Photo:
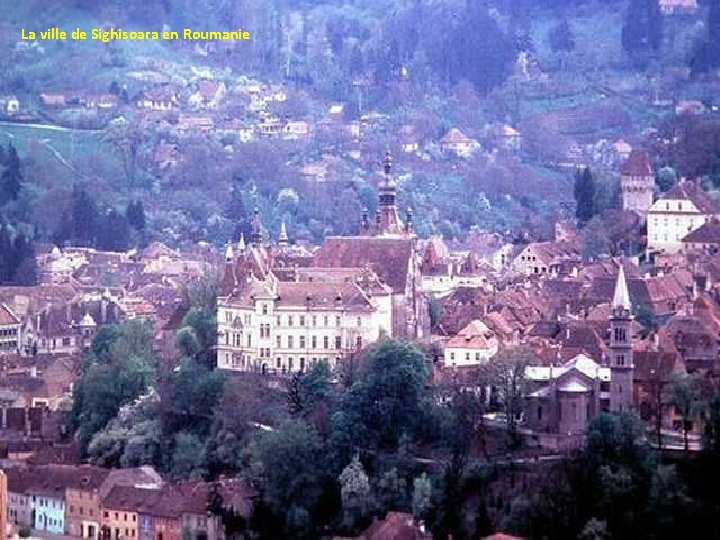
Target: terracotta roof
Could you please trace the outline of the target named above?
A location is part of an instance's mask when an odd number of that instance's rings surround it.
[[[712,221],[704,224],[699,228],[691,232],[681,239],[683,243],[699,243],[716,244],[720,243],[720,222],[716,221]]]
[[[405,291],[409,265],[413,257],[413,239],[403,237],[327,237],[313,260],[312,267],[363,267],[368,266],[395,292]]]
[[[447,341],[445,348],[455,348],[472,349],[487,350],[497,346],[497,341],[494,335],[482,321],[478,320],[474,320],[459,332],[458,335]]]
[[[33,493],[56,497],[64,499],[66,489],[85,490],[98,489],[107,477],[111,470],[91,466],[63,465],[52,464],[20,469],[8,469],[8,490],[17,493]]]
[[[363,540],[428,540],[432,538],[430,534],[422,531],[415,523],[414,517],[410,514],[401,512],[389,512],[386,516],[384,520],[376,521],[358,537]]]
[[[621,165],[621,174],[625,176],[654,176],[653,168],[650,162],[649,154],[642,150],[632,150],[627,160]]]
[[[661,197],[665,200],[691,200],[700,212],[707,214],[716,214],[720,213],[720,205],[708,195],[697,182],[689,180],[681,180]]]
[[[0,304],[0,326],[9,325],[17,325],[20,321],[10,309],[6,304]]]
[[[458,128],[451,128],[440,140],[440,144],[450,144],[469,143],[473,141]]]

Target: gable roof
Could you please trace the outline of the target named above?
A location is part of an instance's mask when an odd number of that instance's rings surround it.
[[[660,198],[664,200],[688,200],[692,202],[700,212],[708,214],[715,214],[720,213],[720,205],[708,195],[697,182],[690,180],[681,180]]]
[[[327,237],[311,263],[311,267],[345,268],[350,267],[362,268],[368,267],[395,292],[400,292],[405,290],[407,282],[409,265],[413,257],[413,239],[405,237]]]
[[[20,323],[19,319],[15,315],[6,304],[0,303],[0,325],[16,325]]]
[[[682,242],[687,243],[705,243],[716,244],[720,243],[720,222],[716,221],[712,221],[703,224],[701,227],[692,231],[682,238]]]

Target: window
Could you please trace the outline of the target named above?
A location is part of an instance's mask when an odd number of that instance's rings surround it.
[[[252,337],[249,333],[247,336],[247,347],[250,348],[251,348],[252,344]]]
[[[288,359],[288,369],[291,370],[293,369],[293,358],[291,357],[289,358]]]
[[[281,348],[281,337],[278,333],[278,335],[276,335],[276,346],[277,348]]]
[[[277,326],[281,326],[281,317],[278,315],[276,318],[276,324]]]
[[[362,326],[362,319],[359,315],[357,318],[357,326],[360,327]]]
[[[328,336],[324,336],[323,339],[323,343],[324,347],[322,348],[327,349],[329,348],[329,340]]]
[[[299,345],[301,349],[304,349],[306,346],[306,340],[305,336],[300,336],[299,339]]]
[[[316,326],[317,324],[317,316],[313,315],[312,318],[312,326]]]
[[[336,316],[335,320],[335,324],[338,328],[341,324],[341,318],[340,316]]]
[[[288,348],[291,349],[293,348],[294,344],[294,340],[292,335],[289,335],[288,338]]]
[[[300,326],[305,326],[305,316],[303,315],[302,314],[299,318],[299,322]]]
[[[293,326],[293,317],[294,316],[290,315],[288,317],[288,326]]]
[[[317,346],[317,338],[314,334],[311,338],[311,348],[315,349]]]
[[[276,360],[276,367],[279,368],[281,367],[281,357],[277,357]]]
[[[362,336],[357,336],[356,343],[357,350],[358,349],[362,349]]]
[[[262,313],[263,315],[267,315],[268,311],[268,305],[266,304],[262,304]]]
[[[305,358],[301,357],[299,360],[299,367],[301,371],[304,370],[305,366]]]
[[[328,316],[324,316],[324,326],[328,326],[329,322],[328,320]]]
[[[455,353],[453,352],[451,352],[450,355],[451,360],[455,360]]]
[[[342,344],[341,343],[341,338],[340,336],[336,336],[335,339],[335,349],[341,349]]]

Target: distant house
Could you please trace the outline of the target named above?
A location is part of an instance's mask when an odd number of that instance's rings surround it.
[[[189,105],[196,107],[202,107],[211,109],[215,109],[226,92],[226,87],[224,82],[215,80],[203,80],[199,82],[197,91],[193,94],[192,94],[188,100]]]
[[[685,114],[690,115],[703,115],[706,111],[706,107],[701,101],[697,100],[682,100],[677,103],[675,107],[675,111],[676,115],[681,115]]]
[[[264,117],[258,125],[258,129],[261,135],[265,137],[272,138],[278,138],[283,132],[284,127],[280,119],[276,117]]]
[[[308,138],[309,134],[309,124],[305,121],[287,121],[283,129],[283,138],[287,140],[304,140]]]
[[[480,320],[473,320],[455,336],[451,338],[445,343],[444,354],[444,362],[446,367],[459,366],[457,367],[476,366],[488,363],[498,352],[499,343],[494,333]]]
[[[507,124],[495,124],[487,127],[486,132],[487,135],[497,147],[507,150],[518,150],[521,144],[521,135],[519,131],[513,127]]]
[[[255,125],[238,118],[234,118],[225,122],[217,130],[222,133],[236,135],[238,142],[246,143],[255,139]]]
[[[206,116],[184,115],[179,115],[177,128],[182,131],[188,131],[209,132],[214,129],[214,122],[212,118]]]
[[[701,251],[713,253],[718,253],[720,250],[720,222],[713,220],[704,224],[696,230],[692,231],[682,238],[683,252],[693,251]]]
[[[88,94],[82,98],[82,102],[88,109],[109,110],[116,108],[118,104],[118,97],[112,94],[102,94],[98,95],[94,94]]]
[[[613,145],[613,149],[621,160],[627,160],[629,157],[633,149],[631,145],[621,138],[616,141]]]
[[[561,265],[569,261],[575,261],[581,259],[580,254],[577,244],[573,242],[542,242],[529,244],[518,254],[513,262],[513,269],[516,273],[529,275],[536,274],[546,274],[556,272]]]
[[[452,128],[439,140],[441,149],[445,152],[454,154],[459,157],[466,158],[470,156],[481,147],[477,140],[470,138],[457,128]]]
[[[66,106],[66,94],[58,92],[54,92],[50,93],[40,93],[40,99],[44,107],[49,108],[61,108]]]
[[[158,145],[153,156],[153,162],[156,168],[161,171],[164,171],[178,164],[182,157],[179,148],[176,144],[172,144],[162,140]]]
[[[698,9],[698,5],[697,0],[658,0],[658,5],[662,14],[667,15],[674,15],[678,14],[691,15],[696,13]]]
[[[691,232],[699,228],[704,224],[720,217],[720,205],[715,201],[694,181],[682,179],[679,183],[666,193],[651,206],[647,214],[648,238],[648,248],[671,253],[677,253],[683,246],[683,239]]]
[[[135,99],[136,106],[141,109],[157,111],[163,111],[174,110],[178,108],[178,96],[177,92],[167,85],[163,85],[142,91]]]
[[[405,125],[398,130],[398,138],[402,151],[408,154],[412,154],[418,151],[420,146],[419,142],[419,138],[414,129],[413,126]]]
[[[327,181],[328,165],[323,162],[317,162],[306,165],[300,169],[300,176],[307,181],[319,183],[323,183]]]
[[[0,97],[0,110],[4,113],[9,114],[13,114],[18,113],[20,109],[20,105],[19,101],[17,97],[13,95],[5,95]]]

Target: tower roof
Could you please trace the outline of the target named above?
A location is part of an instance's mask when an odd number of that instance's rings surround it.
[[[621,264],[620,267],[618,277],[616,282],[612,304],[612,308],[621,307],[627,310],[631,310],[631,304],[623,267]]]
[[[286,244],[289,242],[289,238],[287,232],[285,221],[282,221],[281,225],[278,239],[280,244]]]
[[[632,150],[627,160],[621,165],[621,174],[625,176],[654,176],[654,172],[650,160],[648,153],[642,150]]]

